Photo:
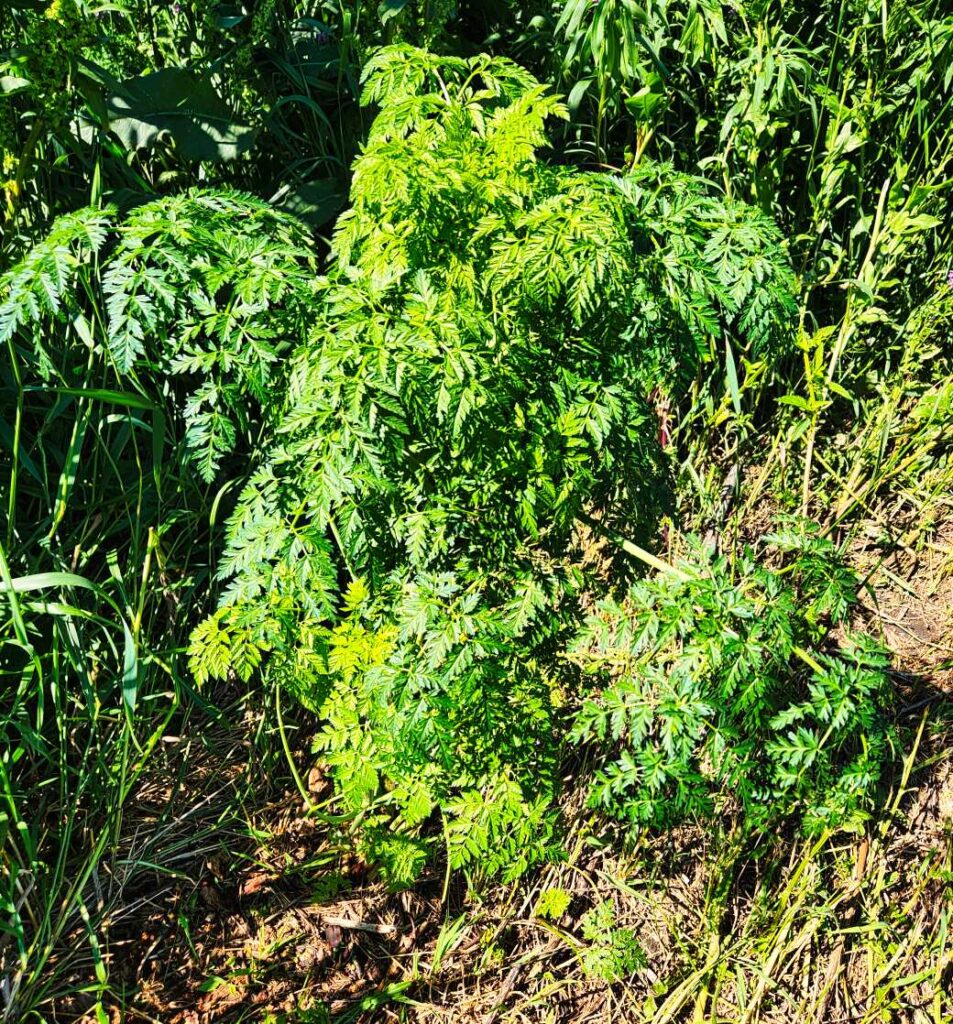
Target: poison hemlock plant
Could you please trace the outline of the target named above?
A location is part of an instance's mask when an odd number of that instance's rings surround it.
[[[235,447],[239,435],[249,436],[257,414],[268,411],[273,390],[282,377],[282,359],[300,343],[313,291],[315,255],[304,227],[259,201],[236,192],[193,192],[141,204],[123,219],[114,207],[84,210],[58,218],[47,237],[0,278],[0,341],[14,340],[44,379],[69,387],[87,378],[90,361],[110,361],[120,379],[135,381],[151,399],[149,385],[157,380],[186,426],[187,452],[205,481],[213,479],[221,459]]]
[[[538,897],[534,910],[534,916],[556,922],[567,911],[572,901],[572,892],[560,887],[545,888]]]
[[[745,221],[746,245],[710,244],[719,231],[732,235],[743,218],[731,204],[713,203],[704,184],[657,169],[624,179],[549,166],[538,159],[547,119],[565,114],[559,101],[517,65],[501,58],[446,59],[403,45],[381,50],[367,65],[364,100],[380,109],[353,175],[352,206],[337,222],[330,273],[319,282],[310,338],[293,359],[270,451],[249,482],[232,517],[221,575],[228,581],[220,611],[195,632],[191,652],[196,678],[263,670],[324,718],[317,745],[330,769],[342,807],[361,823],[366,847],[398,885],[412,880],[437,842],[447,842],[450,865],[511,878],[553,852],[554,806],[568,698],[557,655],[579,620],[578,593],[603,588],[573,561],[577,517],[584,513],[613,528],[650,536],[667,501],[666,469],[646,400],[663,362],[677,359],[683,380],[695,371],[714,335],[730,330],[740,346],[759,346],[784,314],[789,276],[772,226],[754,213]]]
[[[615,912],[611,901],[605,900],[583,915],[581,922],[583,936],[587,943],[581,950],[581,962],[586,974],[591,978],[612,984],[623,980],[649,964],[646,954],[632,929],[617,926]]]
[[[732,565],[696,546],[677,572],[635,585],[623,602],[606,599],[577,638],[575,655],[598,684],[577,715],[571,739],[594,744],[602,759],[591,788],[591,803],[635,828],[657,828],[736,806],[751,829],[766,828],[794,815],[814,834],[828,827],[857,827],[870,806],[893,738],[887,714],[890,693],[886,653],[865,636],[853,633],[847,625],[859,581],[839,560],[832,545],[814,533],[792,529],[765,539],[784,559],[781,569],[768,569],[749,550]],[[830,634],[835,627],[842,638],[836,645]]]

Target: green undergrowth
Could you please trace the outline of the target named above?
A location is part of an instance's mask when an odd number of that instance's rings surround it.
[[[767,551],[747,549],[732,562],[697,549],[664,576],[635,586],[623,602],[604,600],[574,642],[575,656],[597,685],[576,716],[570,735],[574,741],[595,741],[603,750],[591,790],[591,803],[635,826],[665,827],[729,807],[739,808],[750,829],[763,829],[802,815],[808,833],[832,827],[862,827],[892,747],[888,654],[875,640],[848,627],[860,581],[840,560],[830,541],[793,530],[765,538],[765,547],[784,554],[778,568],[766,568]]]
[[[658,732],[618,716],[609,736],[593,710],[572,730],[577,688],[560,663],[559,649],[579,624],[579,598],[607,588],[571,561],[575,522],[584,513],[606,530],[651,534],[664,506],[665,456],[649,432],[648,391],[696,372],[707,357],[704,333],[733,329],[753,357],[769,358],[792,308],[790,280],[772,228],[759,213],[714,199],[701,182],[650,167],[623,179],[554,171],[534,161],[545,118],[561,109],[533,80],[505,60],[439,61],[407,48],[385,51],[367,69],[366,99],[380,109],[354,173],[352,208],[339,219],[332,247],[337,265],[320,285],[326,316],[293,363],[277,443],[242,495],[233,516],[222,574],[228,578],[223,608],[193,636],[192,659],[198,678],[235,671],[246,677],[262,663],[328,721],[316,744],[339,787],[343,810],[359,819],[369,848],[397,885],[413,880],[433,845],[446,846],[451,865],[511,876],[558,850],[553,815],[565,733],[641,747],[639,764],[626,752],[599,784],[634,822],[664,821],[647,792],[674,815],[703,813],[711,802],[694,779],[712,753],[738,743],[730,764],[714,753],[713,788],[750,776],[747,804],[778,805],[786,788],[821,818],[846,818],[876,781],[885,742],[876,736],[884,662],[871,652],[830,659],[827,671],[807,652],[813,704],[782,704],[794,649],[823,635],[822,615],[842,621],[857,582],[811,553],[795,564],[788,588],[748,566],[746,586],[761,584],[778,613],[763,635],[740,635],[736,652],[707,651],[709,659],[731,658],[737,675],[708,684],[700,652],[687,653],[683,669],[659,673],[675,696],[644,701],[645,714],[659,719]],[[717,630],[722,609],[741,622],[759,611],[715,583],[706,630]],[[760,780],[745,752],[763,740],[767,719],[775,731],[772,768]],[[840,753],[845,737],[862,723],[870,734],[867,758]],[[697,593],[661,592],[673,618],[702,599]],[[757,653],[766,647],[785,668],[773,684]],[[841,792],[813,808],[839,769]],[[791,621],[800,598],[805,626]],[[339,579],[353,577],[340,597]]]
[[[907,866],[898,850],[919,779],[941,788],[948,743],[920,744],[928,721],[943,734],[951,464],[953,18],[940,0],[802,2],[701,0],[341,4],[11,0],[0,13],[0,1020],[106,1019],[117,977],[108,924],[143,869],[166,878],[161,842],[131,857],[129,812],[164,749],[227,724],[221,694],[240,700],[250,754],[244,803],[259,771],[299,791],[305,816],[391,888],[463,886],[478,904],[506,887],[561,951],[546,993],[604,986],[611,1012],[655,1021],[771,1018],[944,1021],[948,907],[937,810]],[[709,879],[698,922],[670,908],[675,875],[638,897],[663,903],[678,956],[655,986],[643,984],[659,963],[626,886],[687,835],[708,837],[687,874]],[[483,967],[505,973],[524,964],[503,927],[480,947]],[[347,1011],[357,1020],[422,982],[420,971]],[[603,850],[585,896],[573,889],[581,848]],[[867,843],[877,873],[851,878],[844,859]],[[900,665],[884,641],[898,629],[920,646]],[[815,987],[774,1005],[798,972]],[[927,609],[919,619],[891,606],[900,594]],[[908,866],[917,884],[904,895],[895,880]]]

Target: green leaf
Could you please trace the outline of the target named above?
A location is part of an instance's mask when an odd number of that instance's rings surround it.
[[[205,78],[185,68],[168,68],[122,82],[121,91],[108,96],[106,106],[109,125],[128,150],[152,149],[158,142],[171,140],[179,154],[187,160],[204,161],[227,161],[247,152],[254,143],[257,129],[235,121],[230,108]]]
[[[382,24],[387,24],[387,22],[399,15],[407,5],[410,0],[385,0],[379,5],[378,12]]]
[[[645,76],[645,85],[624,101],[627,109],[638,119],[644,121],[649,121],[666,106],[667,101],[662,77],[654,71]]]
[[[276,204],[277,208],[291,214],[313,228],[319,228],[331,221],[346,204],[347,186],[335,177],[299,185],[280,193],[281,197]]]
[[[591,77],[581,79],[575,84],[569,94],[566,102],[570,111],[575,112],[578,108],[593,80]]]
[[[0,77],[0,93],[7,95],[12,95],[29,88],[31,84],[29,80],[18,76],[8,75],[4,75]]]
[[[25,391],[40,391],[86,398],[132,408],[144,410],[151,410],[155,408],[154,403],[137,394],[102,388],[60,387],[41,388],[35,387],[26,387]]]
[[[91,591],[108,604],[115,612],[123,633],[123,668],[121,681],[124,701],[130,713],[135,709],[138,688],[139,666],[136,641],[117,603],[100,586],[77,574],[65,572],[45,572],[0,580],[0,593],[12,591],[11,602],[15,601],[13,594],[30,592],[51,587],[75,587]]]

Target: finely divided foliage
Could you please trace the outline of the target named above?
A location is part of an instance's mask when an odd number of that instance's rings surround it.
[[[600,762],[591,791],[591,803],[635,827],[672,825],[693,814],[738,806],[751,826],[766,826],[783,816],[800,815],[812,833],[839,826],[861,825],[893,739],[884,712],[888,702],[887,654],[864,635],[853,634],[844,627],[856,598],[858,579],[841,565],[831,542],[791,529],[765,541],[786,559],[782,571],[770,571],[747,550],[734,566],[699,547],[685,563],[667,576],[637,584],[622,602],[606,598],[575,639],[575,658],[601,684],[584,702],[572,729],[573,740],[594,742]],[[824,650],[832,625],[845,633],[838,651]]]
[[[120,375],[147,382],[153,377],[166,378],[175,391],[175,409],[188,424],[185,444],[203,480],[211,481],[223,457],[233,450],[239,434],[248,436],[283,372],[281,360],[300,342],[312,293],[315,257],[302,225],[260,201],[238,193],[219,191],[173,196],[140,205],[122,219],[115,208],[82,210],[59,218],[48,236],[0,279],[0,342],[16,336],[43,379],[70,386],[77,375],[76,342],[92,362],[109,361]]]
[[[798,622],[797,588],[750,563],[747,581],[765,596],[736,595],[721,563],[702,567],[683,584],[643,584],[621,605],[610,595],[621,566],[592,567],[579,559],[579,520],[611,533],[650,536],[666,508],[670,471],[651,417],[650,396],[677,401],[704,362],[725,353],[777,361],[790,326],[792,282],[777,232],[758,211],[720,196],[701,180],[648,162],[620,177],[541,163],[546,121],[566,115],[559,100],[518,66],[503,58],[444,59],[405,45],[382,49],[366,66],[364,102],[379,109],[353,173],[350,209],[337,221],[329,274],[314,278],[316,256],[297,223],[236,192],[198,192],[147,203],[121,217],[115,208],[67,215],[5,278],[0,328],[35,360],[39,374],[70,385],[75,342],[133,382],[159,375],[186,424],[186,450],[207,482],[239,439],[263,428],[267,451],[242,493],[227,529],[221,608],[194,632],[190,653],[196,679],[262,671],[313,709],[325,722],[317,741],[346,813],[360,820],[366,848],[400,884],[416,876],[438,835],[453,865],[512,876],[554,852],[556,781],[570,740],[600,743],[606,761],[593,784],[594,803],[641,826],[713,809],[717,788],[733,784],[752,823],[770,819],[770,806],[806,807],[812,820],[831,822],[860,812],[884,749],[878,740],[844,767],[844,736],[857,721],[874,730],[882,679],[876,657],[844,662],[802,649],[824,639]],[[561,652],[581,621],[580,599],[602,595],[613,645],[629,645],[631,666],[586,695],[573,725],[579,682]],[[607,651],[595,620],[578,637],[575,648]],[[814,675],[800,683],[790,660],[799,651]],[[683,632],[645,639],[673,616]],[[780,699],[790,686],[810,694],[806,705]],[[636,614],[635,633],[611,622]],[[821,807],[816,792],[825,785],[835,789]],[[739,634],[734,619],[756,623]]]
[[[546,0],[333,2],[181,0],[2,0],[0,25],[0,1019],[159,1019],[200,1010],[325,1019],[345,968],[385,952],[388,937],[346,929],[351,956],[301,964],[281,938],[223,946],[193,879],[210,849],[254,916],[290,893],[323,905],[354,885],[364,927],[412,922],[384,976],[369,968],[346,1018],[398,998],[413,1019],[447,1012],[573,1020],[581,1007],[610,1016],[788,1021],[949,1019],[950,990],[948,592],[953,394],[953,10],[948,0]],[[291,831],[271,796],[294,785],[304,801]],[[399,888],[421,878],[420,896],[386,900],[379,877]],[[136,979],[116,970],[140,946]],[[288,861],[292,831],[311,856]]]
[[[684,387],[722,338],[754,357],[778,342],[790,314],[790,279],[775,231],[759,213],[718,198],[696,179],[651,165],[623,178],[556,168],[537,161],[546,119],[564,113],[560,103],[522,70],[503,58],[442,59],[405,46],[382,50],[366,67],[365,101],[380,107],[364,152],[355,165],[350,209],[337,222],[331,272],[319,283],[313,328],[291,364],[284,407],[275,422],[269,454],[246,488],[231,521],[221,576],[228,581],[221,610],[194,633],[191,658],[198,679],[232,670],[245,678],[268,657],[265,671],[300,695],[326,721],[317,741],[348,813],[360,819],[367,847],[399,883],[414,877],[436,836],[448,844],[451,865],[514,875],[551,852],[556,781],[572,707],[570,674],[557,652],[579,619],[579,595],[606,589],[572,557],[579,515],[618,532],[651,533],[664,506],[667,468],[646,408],[649,390]],[[704,752],[677,751],[662,740],[674,765],[627,784],[660,793]],[[731,722],[742,744],[755,743],[772,696]],[[703,812],[710,802],[701,790],[684,794],[682,812]],[[642,822],[662,821],[635,795],[626,813]],[[684,672],[678,686],[690,693],[709,684]],[[586,709],[575,735],[600,733]],[[692,600],[687,593],[661,593],[674,608]],[[718,619],[723,588],[716,588],[708,614]],[[618,727],[611,740],[649,738]],[[700,693],[690,697],[700,722],[706,714]],[[666,736],[681,726],[662,709]],[[813,770],[801,788],[811,789],[824,774]],[[431,828],[435,810],[443,815],[443,829]]]

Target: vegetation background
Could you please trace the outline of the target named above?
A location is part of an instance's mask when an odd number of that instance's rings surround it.
[[[0,878],[0,1019],[7,1021],[858,1021],[953,1022],[951,636],[953,16],[944,0],[580,0],[530,4],[388,0],[383,3],[9,0],[0,9]]]

